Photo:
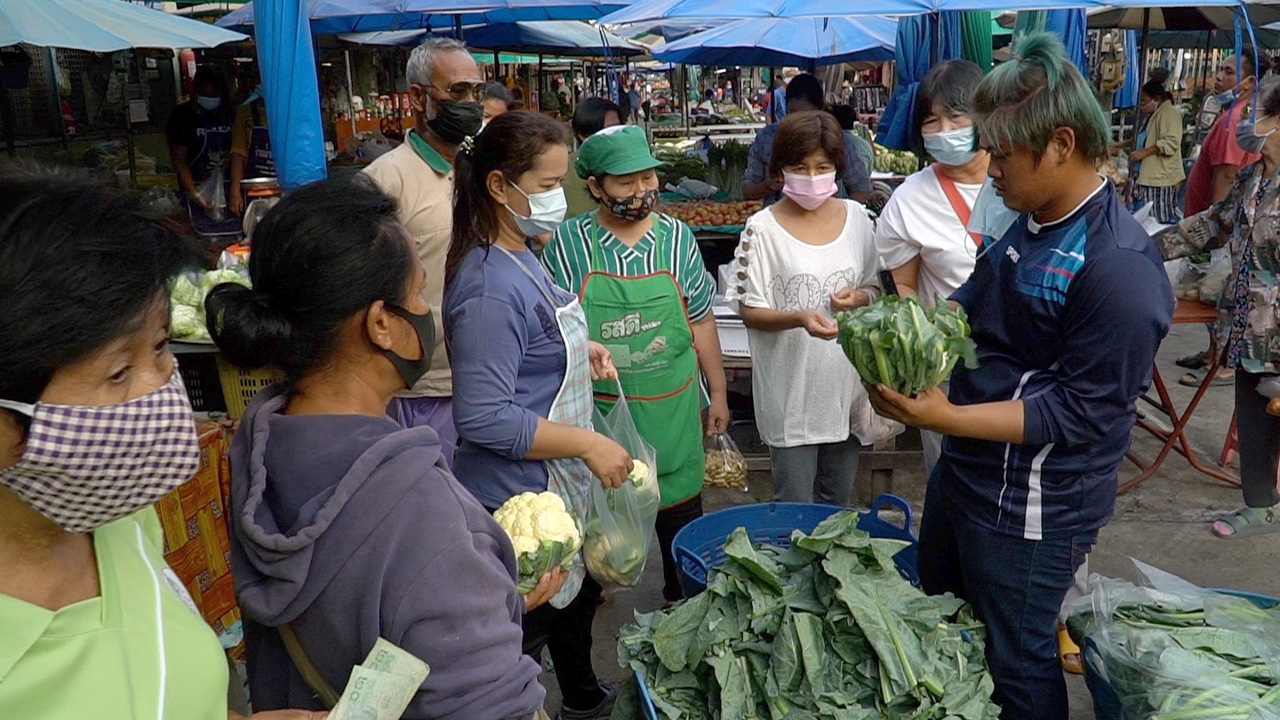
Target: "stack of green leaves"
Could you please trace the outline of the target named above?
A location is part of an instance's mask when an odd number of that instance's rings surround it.
[[[843,511],[830,517],[808,535],[796,530],[787,549],[753,544],[742,527],[732,532],[725,546],[726,563],[711,573],[707,590],[668,611],[637,615],[637,623],[622,629],[619,640],[620,663],[642,674],[657,710],[665,720],[995,720],[1000,710],[990,701],[993,685],[983,654],[985,632],[965,603],[950,596],[929,597],[902,578],[892,559],[906,543],[873,538],[856,528],[857,514]]]
[[[1139,720],[1278,720],[1280,711],[1280,608],[1263,609],[1248,600],[1201,589],[1137,587],[1123,580],[1104,579],[1091,595],[1074,608],[1067,625],[1073,637],[1083,646],[1087,637],[1096,651],[1093,659],[1120,701],[1127,718]]]
[[[838,314],[839,343],[864,382],[874,385],[882,383],[902,394],[911,396],[925,389],[936,386],[949,377],[956,364],[962,359],[969,368],[977,367],[976,346],[970,338],[970,330],[963,308],[953,308],[940,296],[934,308],[927,308],[914,296],[901,297],[885,294],[867,306]]]

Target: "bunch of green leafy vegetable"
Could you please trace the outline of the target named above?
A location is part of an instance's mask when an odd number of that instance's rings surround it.
[[[993,685],[983,654],[985,632],[965,603],[950,596],[929,597],[901,577],[892,558],[906,543],[872,538],[856,528],[857,514],[843,511],[830,517],[808,535],[796,530],[788,548],[752,544],[742,527],[732,532],[725,546],[726,564],[711,572],[707,590],[667,611],[636,615],[636,624],[622,628],[619,639],[620,663],[643,676],[656,709],[665,720],[994,720],[1000,709],[990,701]]]
[[[210,337],[206,324],[204,301],[209,292],[218,285],[225,283],[234,283],[249,287],[250,281],[246,274],[235,269],[219,269],[215,270],[189,273],[181,275],[175,279],[170,289],[171,324],[170,333],[173,338],[208,342]]]
[[[963,308],[953,308],[940,296],[934,308],[925,307],[915,296],[901,297],[885,294],[867,306],[838,314],[839,343],[864,382],[871,384],[881,383],[905,395],[914,395],[920,391],[937,385],[948,378],[960,359],[970,368],[976,367],[976,346],[970,338],[970,330]]]
[[[1129,720],[1280,720],[1280,608],[1263,609],[1248,600],[1189,586],[1180,589],[1137,587],[1126,581],[1106,579],[1094,591],[1094,595],[1074,607],[1067,626],[1078,643],[1089,646],[1094,660],[1119,699]]]

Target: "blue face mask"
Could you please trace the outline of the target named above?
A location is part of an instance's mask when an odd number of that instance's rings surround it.
[[[921,135],[926,152],[938,162],[944,165],[955,167],[965,165],[976,155],[975,145],[976,139],[976,131],[974,126],[954,130]]]
[[[1236,98],[1236,90],[1233,88],[1213,96],[1221,108],[1225,108],[1233,104]]]
[[[971,233],[976,233],[997,240],[1001,239],[1019,217],[1020,213],[1009,208],[997,193],[991,178],[987,178],[980,190],[973,207],[967,229]]]

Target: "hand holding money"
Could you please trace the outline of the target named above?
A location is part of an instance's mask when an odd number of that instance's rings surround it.
[[[339,701],[330,714],[328,720],[399,720],[430,671],[427,663],[380,637],[362,664],[354,668]]]

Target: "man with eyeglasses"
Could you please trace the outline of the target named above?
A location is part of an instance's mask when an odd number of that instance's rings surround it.
[[[458,437],[452,418],[452,384],[441,319],[445,260],[452,230],[453,164],[462,142],[480,131],[483,115],[482,101],[486,85],[475,62],[463,42],[448,38],[432,38],[414,49],[407,64],[410,99],[417,122],[402,145],[375,160],[364,170],[382,189],[398,201],[400,222],[408,229],[428,276],[423,295],[430,307],[437,327],[430,370],[414,387],[398,396],[388,408],[388,415],[406,428],[430,426],[439,434],[446,461],[451,465]]]

